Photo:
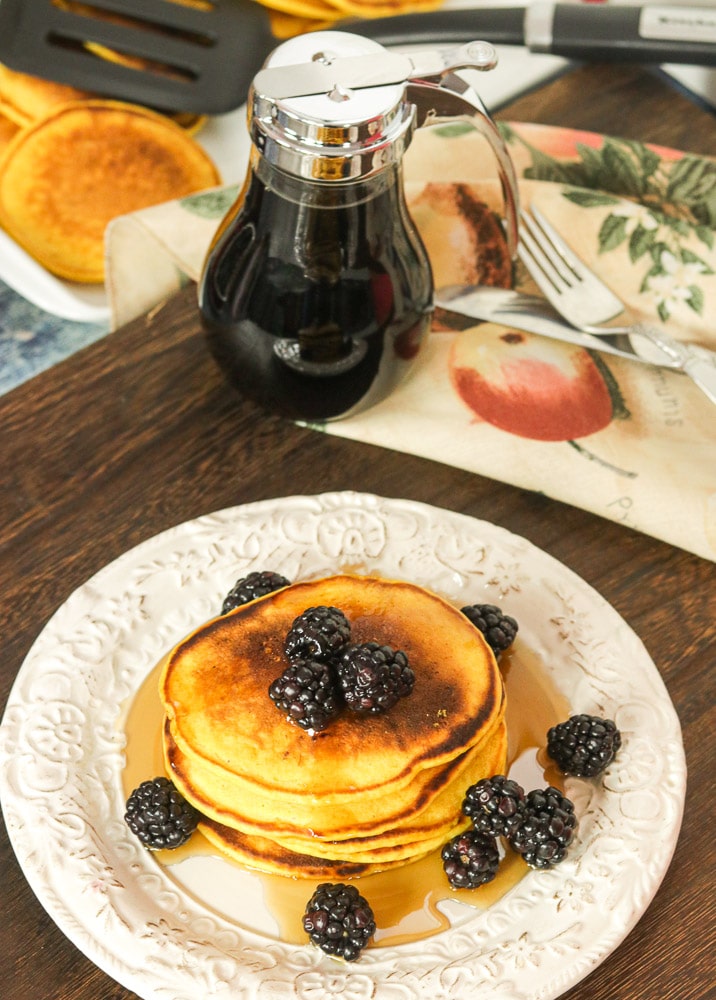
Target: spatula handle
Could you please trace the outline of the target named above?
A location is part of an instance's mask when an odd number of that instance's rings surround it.
[[[550,53],[578,60],[644,63],[679,63],[709,66],[716,66],[716,8],[712,6],[682,6],[668,5],[620,6],[570,3],[536,2],[527,7],[442,10],[345,23],[340,27],[376,40],[385,45],[456,43],[482,38],[496,45],[524,45],[533,52]]]
[[[690,63],[702,65],[716,65],[716,11],[714,7],[662,5],[644,6],[606,6],[587,4],[537,2],[527,8],[525,16],[525,42],[531,51],[557,54],[572,59],[615,62]]]

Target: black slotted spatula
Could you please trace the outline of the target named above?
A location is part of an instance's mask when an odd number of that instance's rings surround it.
[[[276,46],[266,9],[252,0],[198,0],[191,6],[172,0],[0,0],[0,61],[11,69],[44,77],[62,83],[162,109],[195,112],[221,112],[240,106],[245,101],[250,82],[269,52]]]

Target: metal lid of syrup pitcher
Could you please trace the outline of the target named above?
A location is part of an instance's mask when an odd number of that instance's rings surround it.
[[[460,47],[422,49],[410,55],[386,48],[373,40],[345,32],[325,31],[296,36],[276,48],[254,79],[249,100],[251,137],[258,150],[271,162],[288,173],[313,181],[347,181],[368,176],[401,159],[417,127],[462,119],[486,137],[496,157],[504,194],[507,236],[511,251],[515,253],[517,240],[517,187],[513,166],[501,136],[469,82],[458,74],[459,69],[486,70],[496,66],[496,53],[490,44],[479,40]]]
[[[371,84],[372,72],[381,70],[383,57],[389,53],[377,42],[342,32],[324,31],[295,37],[279,46],[271,55],[253,82],[250,98],[252,139],[267,159],[288,172],[308,179],[325,180],[348,180],[366,176],[401,158],[410,141],[415,121],[415,110],[405,99],[405,77],[403,60],[395,77],[382,85]],[[361,85],[355,86],[355,77],[341,79],[341,64],[358,58]]]

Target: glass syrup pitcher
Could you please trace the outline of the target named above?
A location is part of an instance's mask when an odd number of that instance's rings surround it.
[[[506,239],[513,255],[517,244],[517,187],[510,157],[499,133],[472,87],[456,71],[460,69],[491,69],[497,62],[491,45],[476,41],[458,49],[421,51],[411,56],[385,49],[373,40],[338,31],[321,31],[295,37],[277,47],[256,76],[249,95],[248,114],[252,147],[246,180],[234,205],[221,223],[207,255],[199,287],[199,308],[209,348],[229,381],[267,409],[298,420],[321,421],[350,416],[385,397],[406,372],[431,324],[433,283],[428,255],[406,208],[400,164],[415,128],[459,120],[468,122],[488,139],[497,160],[504,195]]]

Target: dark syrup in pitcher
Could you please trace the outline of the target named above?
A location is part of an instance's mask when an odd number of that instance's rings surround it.
[[[344,184],[322,184],[294,178],[258,158],[250,172],[244,191],[220,228],[206,260],[200,292],[200,311],[209,348],[225,375],[242,392],[266,408],[294,419],[316,421],[341,417],[375,403],[390,392],[416,354],[429,325],[432,308],[432,278],[426,252],[408,214],[397,167],[390,166],[371,178]]]

